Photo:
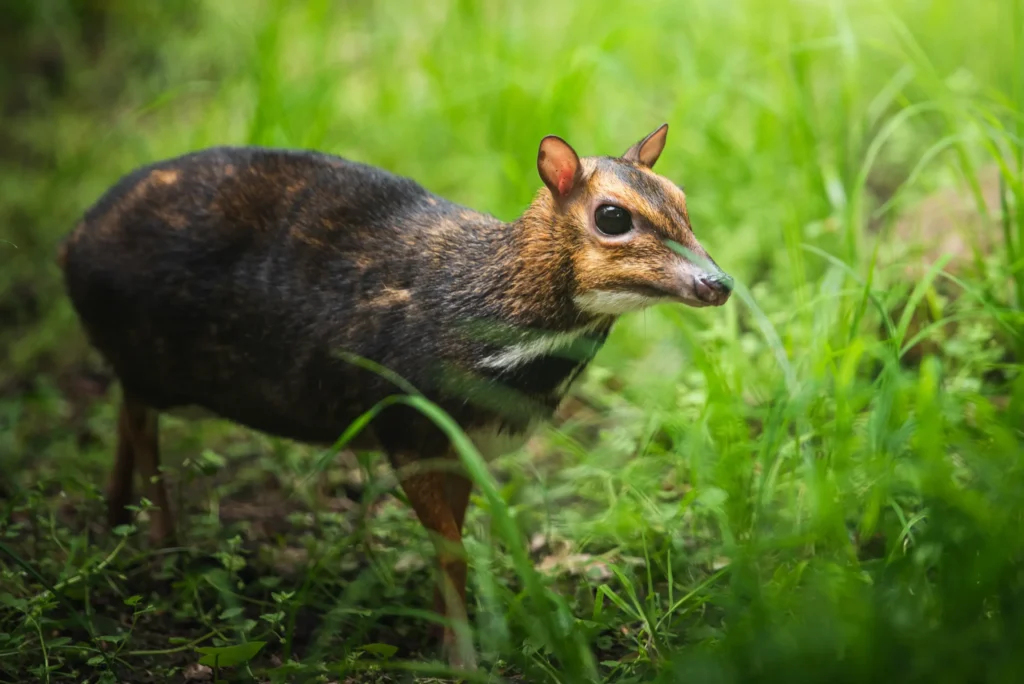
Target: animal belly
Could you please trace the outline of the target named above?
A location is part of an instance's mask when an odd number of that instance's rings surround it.
[[[490,461],[507,454],[517,451],[526,444],[536,431],[536,423],[529,426],[525,431],[509,432],[505,430],[501,430],[497,424],[484,426],[467,431],[467,435],[473,443],[485,461]]]
[[[189,404],[191,405],[175,406],[168,409],[164,412],[178,419],[193,421],[216,419],[221,417],[216,412],[196,404]]]
[[[244,336],[215,340],[166,335],[152,331],[136,338],[137,344],[107,342],[99,345],[114,368],[126,391],[159,410],[186,419],[222,418],[264,433],[308,443],[333,443],[361,412],[363,397],[344,391],[354,385],[323,371],[318,375],[285,353],[267,354],[260,348],[248,348]]]

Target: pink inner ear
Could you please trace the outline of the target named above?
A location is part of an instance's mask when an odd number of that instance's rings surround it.
[[[573,172],[571,167],[567,165],[563,165],[557,172],[557,186],[560,195],[566,195],[571,189],[573,178]]]

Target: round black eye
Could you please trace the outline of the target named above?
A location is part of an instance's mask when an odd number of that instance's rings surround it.
[[[632,229],[632,221],[629,212],[617,206],[611,205],[600,205],[595,212],[595,220],[598,230],[606,235],[615,236],[623,235]]]

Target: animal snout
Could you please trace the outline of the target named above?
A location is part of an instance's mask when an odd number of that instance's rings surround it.
[[[694,290],[700,300],[712,306],[720,306],[727,301],[733,288],[733,279],[724,273],[705,273],[695,277]]]

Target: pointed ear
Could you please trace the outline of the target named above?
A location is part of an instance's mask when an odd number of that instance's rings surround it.
[[[668,128],[668,124],[664,123],[657,129],[642,140],[630,147],[623,156],[624,159],[652,168],[658,159],[665,146]]]
[[[581,164],[577,154],[570,145],[558,136],[548,135],[541,141],[538,153],[537,166],[540,177],[556,199],[565,199],[580,182],[582,173]]]

